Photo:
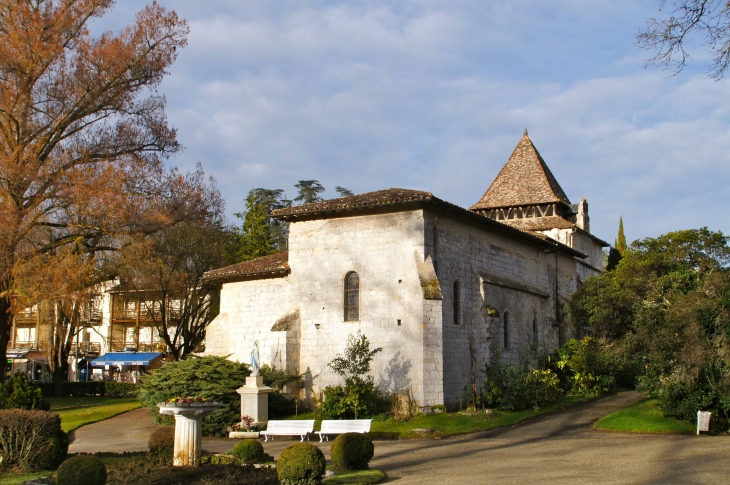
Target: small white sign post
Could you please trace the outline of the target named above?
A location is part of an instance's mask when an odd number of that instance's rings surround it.
[[[710,423],[711,412],[697,411],[697,436],[702,431],[709,432],[709,421]]]

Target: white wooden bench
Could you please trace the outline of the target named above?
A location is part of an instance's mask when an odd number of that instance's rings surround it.
[[[294,436],[299,435],[302,442],[305,438],[309,439],[308,436],[313,430],[315,420],[270,420],[267,424],[267,428],[265,431],[261,431],[260,434],[266,436],[265,441],[268,441],[268,437],[271,436],[273,442],[273,436],[282,435]]]
[[[369,433],[371,426],[371,419],[358,419],[356,420],[323,420],[321,424],[321,430],[315,433],[320,435],[320,442],[322,442],[324,437],[327,441],[329,440],[328,435],[331,434],[354,433]]]

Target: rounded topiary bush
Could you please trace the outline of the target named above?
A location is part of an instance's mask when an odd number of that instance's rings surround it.
[[[369,462],[372,458],[374,454],[374,446],[371,439],[366,435],[359,433],[345,433],[338,436],[334,441],[331,448],[331,456],[333,468],[337,470],[363,470],[368,468]]]
[[[105,485],[107,478],[107,471],[105,466],[101,459],[95,456],[89,455],[79,455],[68,459],[61,464],[56,474],[56,485]]]
[[[174,427],[165,426],[156,429],[149,438],[148,444],[149,450],[148,457],[154,464],[161,465],[172,465],[174,449],[175,429]]]
[[[236,444],[233,448],[232,454],[244,463],[249,464],[258,463],[264,455],[264,449],[262,445],[258,440],[252,439],[244,439]]]
[[[309,443],[296,443],[285,448],[282,452],[276,465],[278,477],[281,483],[286,485],[303,484],[318,484],[321,480],[325,472],[325,457],[321,450],[315,446]]]

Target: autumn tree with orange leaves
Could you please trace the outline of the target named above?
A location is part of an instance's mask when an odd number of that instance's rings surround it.
[[[170,182],[162,165],[162,159],[179,150],[175,130],[168,126],[164,110],[166,100],[155,91],[186,40],[188,29],[186,22],[154,3],[138,13],[133,24],[116,34],[108,32],[95,37],[89,33],[88,22],[107,13],[115,2],[108,0],[0,0],[0,353],[6,353],[13,317],[49,270],[78,274],[78,267],[93,269],[98,252],[118,250],[125,235],[152,232],[175,222],[177,208],[167,206],[161,187]],[[0,359],[0,379],[4,374],[6,359]],[[44,281],[63,281],[59,276]]]

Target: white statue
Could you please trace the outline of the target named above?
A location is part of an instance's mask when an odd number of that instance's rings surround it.
[[[251,376],[259,376],[259,348],[258,341],[254,341],[254,346],[251,353],[251,363],[252,371]]]

